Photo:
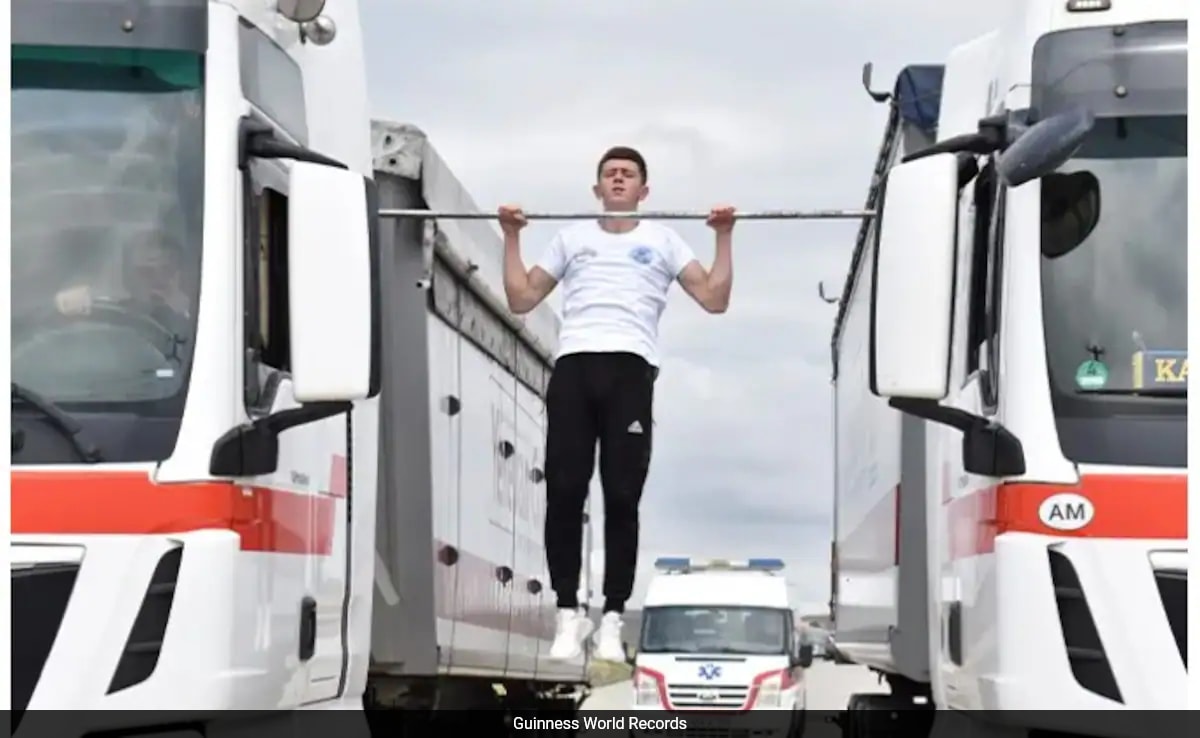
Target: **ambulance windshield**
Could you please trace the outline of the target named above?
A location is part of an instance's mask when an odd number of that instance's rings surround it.
[[[638,651],[645,653],[701,653],[706,654],[729,653],[757,655],[779,655],[788,653],[791,613],[782,609],[755,607],[726,607],[666,606],[646,608],[643,613],[642,641]]]
[[[12,225],[11,229],[12,379],[83,423],[105,425],[92,431],[128,448],[105,448],[106,461],[164,459],[174,445],[174,434],[145,426],[145,443],[133,443],[129,429],[117,430],[98,418],[171,419],[178,425],[194,343],[201,248],[204,144],[202,55],[187,51],[28,45],[11,46]],[[28,447],[18,453],[14,439],[14,463],[70,462]],[[14,400],[14,413],[27,409]]]

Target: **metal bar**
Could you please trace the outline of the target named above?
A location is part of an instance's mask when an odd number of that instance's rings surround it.
[[[614,219],[695,220],[705,220],[708,216],[708,212],[686,211],[639,211],[635,212],[524,212],[526,220],[582,220],[603,218]],[[738,212],[733,213],[735,220],[859,220],[874,216],[873,210],[816,210],[804,211],[769,210]],[[384,218],[418,218],[480,220],[497,220],[499,216],[494,212],[465,212],[410,209],[380,209],[378,215]]]

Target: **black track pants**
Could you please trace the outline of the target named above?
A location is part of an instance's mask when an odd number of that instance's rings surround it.
[[[637,558],[639,530],[638,508],[651,457],[653,388],[658,369],[633,353],[581,353],[562,356],[555,364],[547,392],[546,490],[547,504],[544,535],[550,577],[559,607],[576,607],[582,562],[583,512],[595,466],[597,441],[600,448],[600,473],[604,499],[605,610],[621,611],[632,592]]]

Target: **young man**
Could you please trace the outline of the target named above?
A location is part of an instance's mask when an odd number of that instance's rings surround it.
[[[709,313],[723,313],[728,307],[732,281],[731,248],[734,208],[725,206],[712,209],[706,223],[716,232],[716,253],[711,270],[705,270],[676,231],[652,221],[604,218],[579,222],[559,230],[535,266],[527,271],[521,256],[519,233],[527,222],[519,206],[503,206],[498,212],[505,239],[505,287],[509,308],[519,314],[532,310],[562,281],[564,294],[560,346],[547,392],[546,511],[545,542],[551,585],[557,596],[557,631],[550,655],[561,660],[577,657],[593,627],[578,605],[584,509],[599,443],[605,518],[604,614],[594,640],[596,658],[623,662],[622,614],[633,587],[638,547],[638,508],[651,457],[653,386],[658,372],[657,333],[670,285],[675,280]],[[593,192],[608,212],[633,212],[648,195],[646,163],[640,153],[629,147],[614,147],[601,157]]]

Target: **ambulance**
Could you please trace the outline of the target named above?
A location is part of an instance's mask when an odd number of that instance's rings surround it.
[[[781,559],[757,558],[739,561],[683,558],[657,558],[655,578],[650,582],[643,607],[641,632],[633,662],[633,710],[736,712],[763,710],[791,710],[787,734],[798,735],[802,727],[805,707],[804,670],[813,663],[812,645],[800,643],[787,593],[787,581],[781,573],[785,565]]]

